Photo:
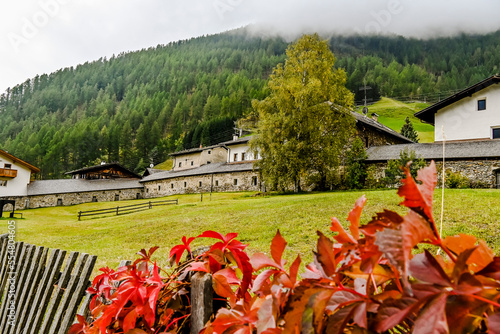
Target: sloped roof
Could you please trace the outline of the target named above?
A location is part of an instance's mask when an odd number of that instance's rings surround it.
[[[5,151],[0,149],[0,155],[7,157],[15,163],[22,165],[27,168],[31,170],[33,173],[37,173],[40,172],[40,169],[24,161]]]
[[[416,144],[402,144],[396,145],[374,146],[366,150],[368,156],[367,161],[371,162],[384,161],[398,159],[402,150],[407,149],[414,151],[418,157],[427,160],[442,160],[443,156],[443,143],[424,143]],[[449,159],[500,158],[500,140],[486,140],[482,141],[477,141],[455,142],[445,143],[445,159]]]
[[[150,175],[146,177],[140,181],[141,183],[165,179],[169,179],[173,178],[182,177],[202,175],[213,174],[236,172],[252,171],[254,169],[253,162],[247,162],[227,163],[214,163],[208,164],[198,167],[180,171],[165,171],[161,173],[157,173]]]
[[[139,180],[129,179],[99,179],[95,180],[75,179],[59,179],[55,180],[40,180],[34,181],[28,185],[28,196],[68,193],[73,193],[97,191],[116,190],[130,189],[134,188],[141,189],[144,187],[139,183]]]
[[[117,163],[104,163],[106,164],[97,165],[83,168],[67,172],[64,174],[69,175],[80,174],[89,172],[98,171],[102,169],[104,169],[114,167],[119,170],[121,170],[127,174],[140,179],[142,177],[137,174],[129,170],[121,165]]]
[[[434,116],[437,111],[454,103],[466,97],[470,97],[474,94],[494,84],[500,83],[500,75],[494,75],[463,90],[444,99],[439,102],[432,105],[427,108],[420,111],[413,115],[418,118],[427,123],[434,125]]]
[[[249,142],[249,141],[255,136],[251,135],[250,136],[240,137],[237,139],[235,140],[227,141],[219,144],[222,145],[228,146],[235,145]]]
[[[212,149],[219,147],[223,147],[219,144],[217,145],[207,146],[205,147],[193,148],[180,151],[168,154],[171,156],[176,156],[181,155],[194,153],[201,152],[205,150]]]
[[[351,112],[357,121],[369,126],[379,131],[384,132],[389,135],[395,137],[399,138],[399,139],[409,143],[413,143],[414,142],[397,132],[382,124],[369,117],[368,117],[356,112]]]

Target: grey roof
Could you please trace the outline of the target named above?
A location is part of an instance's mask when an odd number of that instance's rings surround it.
[[[249,142],[254,136],[252,135],[248,136],[240,137],[238,139],[224,142],[219,144],[219,145],[223,145],[228,146],[240,144]]]
[[[376,146],[370,147],[367,151],[368,156],[367,160],[372,162],[399,159],[400,152],[406,148],[415,152],[418,157],[428,160],[438,160],[443,158],[443,143],[422,143],[420,144],[404,144],[394,145]],[[453,142],[445,143],[445,159],[462,159],[485,158],[500,158],[500,140],[486,140],[482,141],[475,141]]]
[[[236,172],[252,171],[254,169],[253,162],[245,162],[227,163],[214,163],[208,164],[198,167],[185,170],[177,171],[165,171],[161,173],[157,173],[150,175],[146,177],[140,181],[142,183],[151,181],[181,177],[223,173]]]
[[[410,143],[414,143],[411,140],[390,128],[369,117],[368,117],[356,112],[352,112],[352,113],[356,119],[356,120],[376,129],[377,130],[381,131],[398,138],[404,141]]]
[[[201,152],[208,149],[211,149],[219,147],[224,147],[219,144],[215,145],[209,146],[204,147],[194,148],[183,150],[168,154],[171,156],[174,156],[188,154],[199,152]]]
[[[137,188],[142,190],[143,186],[139,182],[139,180],[131,179],[100,179],[96,180],[74,179],[57,179],[55,180],[38,180],[34,181],[28,185],[28,195],[34,196],[35,195],[42,195],[66,193],[72,193],[96,191],[117,190]]]
[[[117,163],[103,163],[103,164],[92,166],[86,167],[79,169],[71,171],[65,173],[66,175],[70,175],[84,173],[86,172],[97,171],[110,167],[114,167],[125,172],[138,178],[142,178],[139,175],[129,170],[121,165]]]

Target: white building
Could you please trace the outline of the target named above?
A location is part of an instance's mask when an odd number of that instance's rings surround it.
[[[38,168],[0,149],[0,197],[15,196],[23,196],[27,195],[27,187],[31,181],[31,175],[40,171]]]
[[[225,146],[228,150],[227,155],[227,162],[231,163],[236,162],[251,161],[260,159],[260,155],[256,152],[251,151],[249,146],[249,142],[254,136],[248,136],[239,138],[235,136],[232,141],[225,142],[220,144]]]
[[[443,141],[443,133],[446,141],[463,141],[500,139],[500,76],[496,75],[484,80],[457,93],[415,114],[420,119],[435,126],[435,142],[439,142]]]

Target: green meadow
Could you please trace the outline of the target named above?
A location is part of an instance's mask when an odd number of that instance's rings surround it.
[[[101,203],[90,203],[81,205],[23,210],[23,219],[15,219],[17,228],[16,235],[17,240],[48,247],[89,253],[99,256],[94,275],[101,266],[116,267],[121,259],[135,259],[135,253],[141,249],[160,245],[155,257],[160,265],[167,266],[169,249],[179,243],[182,236],[196,236],[207,230],[214,230],[222,233],[237,232],[239,240],[247,244],[250,254],[259,251],[268,252],[272,238],[278,229],[289,243],[284,257],[290,261],[299,253],[305,263],[312,261],[312,251],[316,247],[317,229],[330,236],[330,217],[336,216],[348,228],[346,218],[356,199],[365,193],[368,201],[362,216],[362,222],[368,222],[371,217],[385,208],[404,213],[404,208],[398,206],[401,200],[393,189],[377,191],[353,191],[261,196],[254,193],[213,193],[211,199],[209,194],[204,194],[202,203],[200,194],[173,196],[167,199],[179,198],[179,204],[118,216],[111,215],[78,221],[77,214],[79,210],[92,210],[146,202],[142,200]],[[445,194],[445,203],[443,229],[443,235],[455,235],[460,233],[472,234],[486,241],[498,255],[500,249],[500,190],[464,190],[446,189]],[[441,194],[440,190],[435,193],[434,214],[439,225]],[[7,217],[0,221],[2,234],[7,231]],[[195,247],[209,244],[211,240],[197,240]]]
[[[419,142],[423,143],[432,142],[434,141],[434,128],[432,125],[421,122],[418,118],[414,117],[413,114],[428,107],[429,104],[417,102],[411,103],[405,103],[385,97],[382,97],[380,101],[378,101],[372,105],[368,106],[369,113],[375,112],[379,115],[378,120],[379,122],[400,133],[401,128],[405,122],[406,117],[408,116],[419,136]],[[362,108],[359,108],[360,113]]]

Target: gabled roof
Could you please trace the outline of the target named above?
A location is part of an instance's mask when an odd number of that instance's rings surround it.
[[[447,98],[433,105],[414,114],[414,116],[418,118],[427,123],[434,125],[434,117],[435,113],[441,109],[450,105],[464,98],[469,97],[478,92],[494,84],[500,83],[500,75],[494,75],[463,90],[450,96]]]
[[[125,174],[129,174],[132,178],[133,177],[140,179],[142,177],[137,174],[131,171],[117,163],[107,163],[105,164],[97,165],[83,168],[67,172],[64,174],[69,175],[82,174],[92,172],[98,172],[99,170],[108,169],[114,167],[115,169],[123,171]]]
[[[214,145],[205,147],[201,147],[197,148],[188,149],[172,153],[168,154],[171,156],[176,156],[181,155],[194,153],[201,152],[205,150],[212,149],[219,147],[224,147],[219,144],[218,145]]]
[[[417,144],[404,144],[394,145],[374,146],[367,149],[367,162],[383,162],[389,160],[399,159],[401,150],[407,149],[415,152],[418,157],[427,160],[442,160],[443,156],[443,143],[419,143]],[[460,159],[477,159],[500,158],[500,140],[486,140],[482,141],[474,141],[450,142],[445,144],[445,159],[453,160]]]
[[[105,179],[89,180],[81,179],[58,179],[54,180],[38,180],[33,182],[28,185],[28,196],[55,194],[87,192],[113,190],[134,189],[142,189],[143,187],[139,182],[139,180],[123,179],[111,179],[113,180]]]
[[[185,170],[177,171],[165,171],[160,173],[156,173],[148,176],[144,178],[140,181],[142,183],[151,181],[181,177],[193,176],[224,173],[237,172],[251,171],[254,169],[253,162],[249,162],[227,163],[214,163],[208,164],[198,167]]]
[[[224,142],[222,143],[219,144],[221,145],[229,146],[233,145],[237,145],[240,144],[247,143],[255,136],[251,135],[249,136],[239,137],[238,139]]]
[[[22,165],[27,168],[31,170],[33,173],[37,173],[40,172],[40,169],[20,159],[5,151],[0,149],[0,155],[7,157],[15,163]]]
[[[351,112],[357,121],[362,123],[375,129],[381,132],[385,132],[387,134],[391,136],[396,137],[405,142],[412,143],[414,142],[397,132],[382,124],[377,121],[373,120],[372,118],[368,117],[356,112]]]

